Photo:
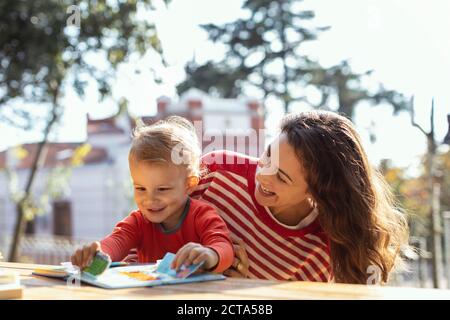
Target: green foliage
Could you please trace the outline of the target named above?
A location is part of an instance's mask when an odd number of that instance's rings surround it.
[[[372,92],[362,87],[360,79],[371,75],[370,71],[360,74],[354,73],[346,60],[330,68],[324,68],[318,63],[310,59],[302,53],[302,44],[317,39],[321,32],[326,31],[330,27],[313,27],[311,23],[314,17],[314,12],[302,9],[302,0],[247,0],[242,7],[249,13],[249,17],[221,26],[210,24],[202,26],[208,33],[210,41],[223,43],[228,50],[224,59],[218,63],[209,61],[203,65],[198,65],[193,62],[186,66],[187,79],[177,87],[179,95],[193,86],[209,93],[233,99],[250,87],[258,88],[264,98],[271,96],[275,97],[283,103],[285,111],[289,111],[290,105],[295,102],[302,101],[315,108],[331,109],[352,117],[357,104],[362,101],[367,101],[373,105],[385,102],[391,104],[396,112],[406,108],[405,97],[394,91],[387,90],[380,85],[378,89]],[[304,93],[307,86],[315,87],[320,93],[319,103],[312,102]],[[338,106],[331,106],[331,99],[338,101]]]
[[[382,171],[385,178],[390,185],[402,208],[407,212],[410,217],[411,223],[411,234],[415,236],[429,236],[431,227],[429,218],[430,212],[430,190],[427,167],[426,165],[427,157],[423,156],[422,168],[418,177],[411,177],[406,174],[406,168],[400,168],[391,166],[388,162],[383,162],[381,166]],[[450,211],[450,151],[447,152],[437,155],[436,160],[437,169],[440,174],[440,211]]]
[[[441,177],[441,203],[440,203],[442,211],[450,211],[450,150],[442,154],[438,155],[437,160],[438,169],[440,173]]]
[[[190,87],[194,86],[209,92],[215,92],[225,97],[237,97],[247,85],[259,88],[264,96],[273,95],[282,100],[287,107],[291,102],[300,98],[289,88],[289,84],[302,82],[305,75],[302,71],[309,63],[308,59],[298,53],[300,44],[317,38],[317,34],[327,28],[307,28],[303,27],[303,21],[310,20],[314,17],[314,13],[310,11],[303,11],[298,9],[298,1],[283,1],[247,0],[242,7],[251,13],[249,19],[242,19],[220,26],[209,24],[202,27],[208,32],[210,40],[223,43],[229,48],[224,61],[216,65],[211,61],[202,66],[197,66],[191,63],[186,68],[187,80],[178,86],[179,94],[185,91]]]
[[[114,78],[117,67],[135,52],[142,56],[149,50],[154,50],[161,55],[162,51],[154,25],[137,17],[138,10],[152,10],[152,0],[81,0],[74,4],[72,0],[2,0],[0,4],[0,121],[29,129],[34,119],[31,113],[11,107],[7,102],[18,97],[19,101],[51,104],[51,108],[43,133],[42,141],[38,143],[38,147],[26,182],[25,191],[20,193],[17,200],[18,217],[11,246],[9,261],[18,260],[18,248],[27,220],[32,219],[38,206],[33,199],[31,190],[42,152],[52,128],[58,121],[62,112],[59,100],[65,87],[73,87],[81,97],[91,78],[96,82],[100,96],[103,98],[111,93],[111,83]],[[86,152],[86,148],[81,150],[73,166],[79,164]],[[61,172],[55,171],[57,177],[69,176],[64,170]],[[17,118],[25,118],[28,122],[23,126]]]
[[[87,77],[93,78],[97,82],[100,94],[104,96],[110,93],[110,85],[114,75],[114,71],[120,63],[125,61],[134,51],[142,55],[150,49],[163,53],[154,25],[146,20],[137,19],[136,15],[138,8],[151,9],[151,0],[125,0],[117,1],[95,0],[82,0],[75,3],[71,0],[5,0],[0,2],[0,117],[5,108],[5,104],[9,99],[20,97],[27,101],[40,102],[52,102],[63,81],[69,74],[73,75],[71,82],[65,85],[73,86],[78,94],[83,95],[87,84]],[[74,25],[74,16],[79,13],[79,26]],[[101,67],[92,59],[94,55],[101,60]]]
[[[309,104],[318,109],[328,109],[330,105],[330,99],[336,96],[338,103],[337,112],[344,114],[353,119],[355,108],[360,101],[366,101],[374,106],[384,103],[390,104],[393,108],[394,113],[408,109],[409,105],[408,101],[404,95],[393,90],[387,90],[380,84],[377,90],[373,91],[363,87],[361,82],[365,78],[370,77],[372,71],[370,70],[363,73],[356,73],[352,71],[348,61],[342,61],[341,63],[328,69],[324,69],[318,65],[310,70],[311,78],[308,84],[314,86],[320,90],[321,96],[320,102],[316,104],[310,102]]]
[[[426,177],[422,176],[416,177],[408,177],[406,173],[406,168],[393,167],[388,160],[381,162],[380,169],[391,188],[401,209],[404,210],[409,218],[410,230],[411,236],[429,236],[429,231],[430,227],[428,218],[429,214],[429,189]]]

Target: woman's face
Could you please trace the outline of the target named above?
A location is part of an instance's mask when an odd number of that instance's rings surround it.
[[[282,222],[298,223],[303,218],[302,213],[305,209],[305,202],[308,196],[308,188],[305,177],[305,173],[293,147],[288,142],[286,134],[282,133],[277,139],[270,144],[259,160],[256,176],[256,183],[255,198],[260,205],[268,207],[276,218]]]

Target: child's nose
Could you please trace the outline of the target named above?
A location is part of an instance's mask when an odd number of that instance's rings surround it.
[[[144,199],[143,202],[145,204],[151,204],[155,203],[157,199],[156,198],[155,194],[151,192],[150,192],[146,194]]]

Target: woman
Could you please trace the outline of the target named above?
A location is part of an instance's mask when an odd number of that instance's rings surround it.
[[[407,243],[408,235],[406,219],[395,207],[388,187],[378,173],[371,168],[357,133],[349,120],[334,113],[316,111],[288,115],[282,120],[280,136],[272,142],[259,160],[239,154],[225,151],[212,152],[202,157],[202,163],[207,171],[191,197],[203,199],[216,207],[228,226],[235,240],[235,260],[227,275],[253,278],[286,280],[331,281],[349,283],[367,283],[369,277],[368,268],[378,270],[382,282],[387,282],[389,274],[397,263],[401,246]]]

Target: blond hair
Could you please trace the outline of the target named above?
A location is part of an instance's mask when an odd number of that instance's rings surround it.
[[[140,120],[133,132],[133,138],[129,156],[137,161],[158,162],[170,162],[176,165],[181,165],[185,166],[190,176],[199,176],[201,150],[194,126],[187,119],[177,116],[171,116],[164,120],[161,120],[151,125],[146,125]]]

